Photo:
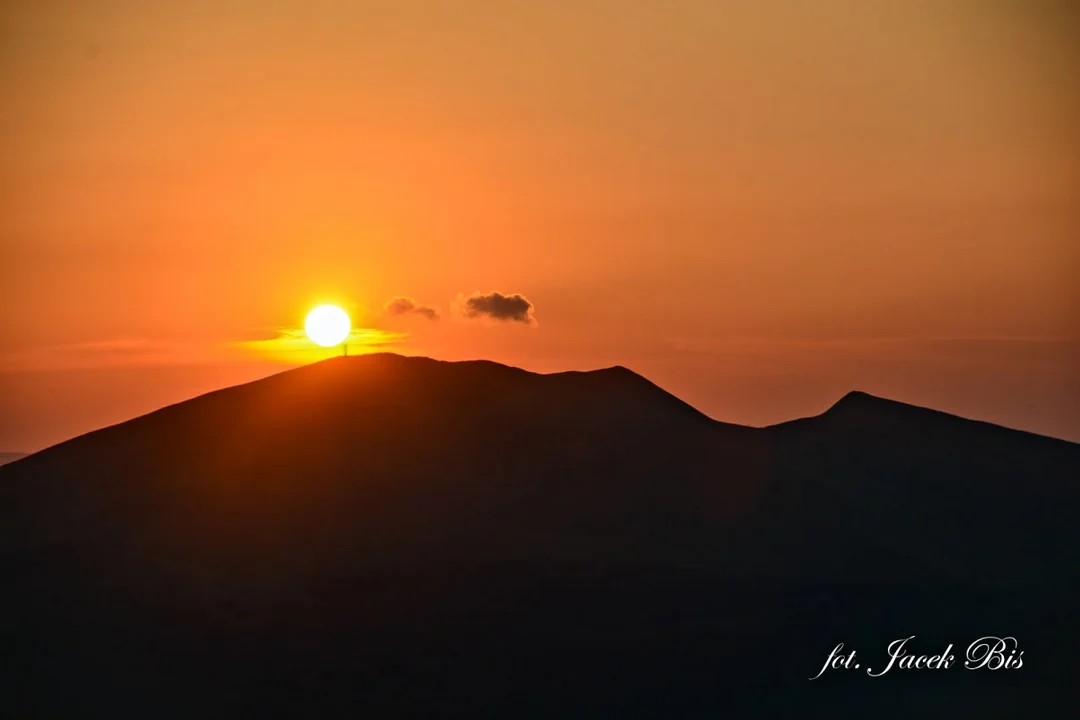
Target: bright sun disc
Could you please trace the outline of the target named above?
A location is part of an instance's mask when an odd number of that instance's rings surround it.
[[[351,322],[345,311],[335,305],[322,305],[312,310],[307,316],[305,324],[305,331],[309,338],[318,345],[325,347],[331,347],[342,343],[348,336],[351,330]]]

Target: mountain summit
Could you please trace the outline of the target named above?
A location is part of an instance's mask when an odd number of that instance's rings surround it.
[[[73,714],[92,708],[157,716],[303,714],[378,717],[415,713],[690,717],[775,711],[798,715],[806,703],[885,717],[900,706],[932,712],[943,699],[973,708],[1027,710],[1035,697],[1049,713],[1058,707],[1057,684],[1080,669],[1064,638],[1080,593],[1079,446],[852,392],[822,415],[758,430],[716,422],[625,367],[541,375],[485,361],[455,363],[380,354],[334,359],[209,394],[85,435],[0,468],[0,576],[5,588],[0,624],[9,672],[0,673],[0,695],[16,715]],[[909,635],[958,647],[989,633],[1016,635],[1034,659],[1022,674],[933,673],[881,681],[807,682],[839,641],[881,658],[888,641]]]

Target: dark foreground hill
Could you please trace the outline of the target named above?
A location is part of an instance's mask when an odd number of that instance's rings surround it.
[[[411,714],[516,717],[910,717],[1065,717],[1073,706],[1080,634],[1080,446],[854,393],[822,415],[760,430],[717,423],[626,369],[538,375],[488,362],[446,363],[391,354],[332,360],[203,396],[82,437],[0,468],[0,713],[16,717],[100,716],[177,717],[398,717]],[[1023,652],[1020,669],[965,670],[965,650],[982,636],[1014,636]],[[877,672],[887,664],[886,645],[908,636],[914,654],[940,654],[951,642],[956,659],[949,669]],[[841,641],[863,667],[818,674],[830,651]]]

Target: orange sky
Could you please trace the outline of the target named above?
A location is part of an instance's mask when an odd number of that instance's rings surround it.
[[[360,327],[382,331],[394,351],[453,359],[484,357],[541,371],[627,364],[722,421],[764,424],[818,412],[852,387],[1034,431],[1080,440],[1080,161],[1080,59],[1065,2],[1008,0],[753,2],[245,0],[12,0],[0,8],[3,105],[0,156],[0,451],[30,451],[219,386],[259,377],[315,356],[270,354],[257,342],[299,325],[317,301],[339,301]],[[534,305],[535,324],[470,321],[451,308],[458,295],[490,290],[522,294]],[[441,319],[385,315],[384,304],[399,295],[439,309]]]

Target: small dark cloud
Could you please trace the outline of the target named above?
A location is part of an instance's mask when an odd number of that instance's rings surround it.
[[[437,309],[433,307],[420,304],[410,297],[395,297],[386,304],[386,309],[387,313],[394,316],[403,315],[420,315],[430,320],[437,320],[440,315]]]
[[[493,291],[486,293],[477,292],[468,297],[458,296],[457,304],[462,315],[467,318],[489,318],[501,321],[518,322],[535,326],[534,307],[530,301],[520,294],[504,294],[500,292]]]

